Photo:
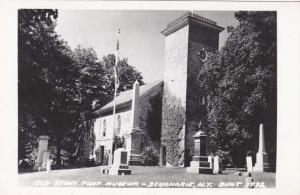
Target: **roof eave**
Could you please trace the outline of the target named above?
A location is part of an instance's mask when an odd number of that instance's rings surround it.
[[[225,28],[219,26],[215,24],[208,23],[204,21],[198,19],[190,15],[187,15],[184,17],[172,24],[172,23],[168,25],[166,29],[161,32],[163,35],[167,36],[176,31],[187,25],[192,24],[190,23],[194,24],[207,28],[208,28],[217,32],[220,32],[224,30]]]

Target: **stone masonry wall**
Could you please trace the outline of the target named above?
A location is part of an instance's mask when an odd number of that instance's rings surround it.
[[[161,117],[153,120],[151,125],[149,122],[149,114],[154,111],[152,99],[157,97],[158,100],[161,101],[161,97],[163,82],[154,90],[152,92],[140,97],[139,123],[139,127],[142,132],[142,143],[144,143],[144,146],[151,146],[159,151],[160,143],[160,138],[154,138],[149,135],[149,131],[153,130],[155,128],[155,124],[161,124]],[[112,114],[96,119],[94,124],[95,142],[95,146],[94,151],[100,146],[105,146],[105,153],[108,154],[112,151],[113,141],[113,118]],[[121,118],[121,130],[119,136],[122,137],[126,132],[131,131],[132,127],[130,123],[131,113],[131,106],[121,112],[116,112],[116,117],[119,115]],[[104,126],[103,128],[103,123],[104,119],[106,122],[106,134],[107,135],[103,136]],[[159,125],[159,128],[154,130],[160,134],[161,130],[161,125]],[[161,113],[161,105],[155,112]],[[132,140],[128,140],[125,138],[127,143],[130,144]]]
[[[162,107],[162,135],[161,139],[162,145],[166,147],[166,157],[167,165],[174,166],[183,166],[184,152],[185,117],[186,99],[186,93],[187,71],[188,49],[188,38],[189,28],[190,27],[186,26],[169,35],[165,39],[165,54],[164,77],[164,85]]]
[[[107,115],[109,116],[104,116],[100,118],[96,119],[94,127],[95,137],[95,143],[94,152],[100,145],[105,147],[105,153],[109,155],[112,151],[113,141],[113,130],[112,132],[113,126],[113,116],[111,115]],[[121,125],[120,136],[122,137],[125,133],[130,127],[130,120],[131,114],[130,110],[129,110],[122,112],[117,112],[116,114],[116,118],[119,114],[121,118]],[[103,133],[104,129],[103,124],[104,119],[106,122],[106,134],[104,137]]]
[[[200,119],[205,127],[206,121],[206,112],[205,105],[202,104],[202,97],[205,97],[198,85],[197,79],[199,71],[203,64],[203,63],[198,57],[198,52],[203,48],[207,51],[213,51],[218,49],[219,35],[218,31],[206,29],[205,27],[200,27],[191,21],[188,25],[166,36],[165,47],[164,85],[162,119],[162,145],[166,147],[166,154],[167,164],[178,166],[188,166],[193,154],[194,141],[192,136],[197,132]]]
[[[193,154],[194,141],[192,136],[198,131],[198,125],[200,120],[204,127],[205,132],[205,128],[207,119],[206,114],[207,114],[206,110],[205,105],[202,104],[202,99],[205,95],[199,87],[197,79],[200,70],[204,63],[198,58],[198,53],[201,49],[205,49],[207,52],[214,51],[218,49],[218,33],[201,27],[190,24],[188,51],[188,59],[187,82],[187,100],[186,117],[187,115],[186,124],[186,132],[185,143],[188,154],[185,158],[187,165]]]

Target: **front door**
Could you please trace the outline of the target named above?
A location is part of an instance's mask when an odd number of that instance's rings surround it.
[[[160,166],[166,166],[166,147],[165,146],[161,146],[160,151]]]
[[[103,165],[104,161],[104,146],[100,146],[100,164]]]

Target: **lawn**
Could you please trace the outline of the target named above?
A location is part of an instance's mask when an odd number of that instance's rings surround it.
[[[186,168],[176,168],[152,167],[130,166],[132,173],[131,175],[117,176],[113,176],[100,173],[100,167],[83,168],[60,170],[54,170],[49,173],[45,172],[36,172],[19,174],[19,186],[65,186],[94,187],[151,187],[149,188],[158,187],[202,188],[218,187],[237,188],[244,188],[246,184],[244,176],[233,175],[236,170],[226,170],[221,174],[216,175],[198,174],[189,174],[186,172]],[[275,187],[275,173],[253,173],[252,176],[254,180],[253,184],[257,188],[270,188]]]

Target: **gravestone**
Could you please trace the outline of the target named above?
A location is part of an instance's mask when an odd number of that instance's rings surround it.
[[[213,168],[213,174],[218,174],[222,173],[222,170],[220,168],[219,156],[215,156],[213,160],[214,163]]]
[[[253,171],[256,172],[260,172],[271,171],[271,167],[269,166],[268,159],[268,155],[265,149],[264,131],[264,129],[263,124],[260,124],[259,129],[259,147],[258,151],[256,155],[256,163],[254,167],[253,166]]]
[[[46,166],[44,166],[44,160],[48,160],[44,158],[47,157],[47,153],[45,157],[44,156],[45,151],[48,151],[48,140],[51,138],[48,136],[42,135],[37,138],[38,144],[37,160],[36,160],[34,168],[36,170],[46,170]],[[50,152],[49,154],[48,158],[50,156]]]
[[[109,170],[109,175],[127,175],[131,174],[131,171],[128,166],[128,153],[125,149],[121,148],[115,150],[114,155],[114,161],[112,166]]]
[[[208,156],[208,161],[210,164],[210,168],[213,168],[213,156]]]
[[[247,170],[248,172],[252,172],[253,170],[252,157],[251,156],[247,156],[246,158]]]
[[[193,155],[192,160],[190,163],[190,167],[187,168],[187,172],[190,173],[194,173],[198,174],[202,173],[207,174],[211,174],[213,173],[213,169],[211,168],[211,164],[212,163],[208,162],[208,157],[206,154],[206,144],[207,136],[204,132],[200,130],[201,128],[201,121],[199,124],[199,131],[193,136],[194,140],[194,157]]]

